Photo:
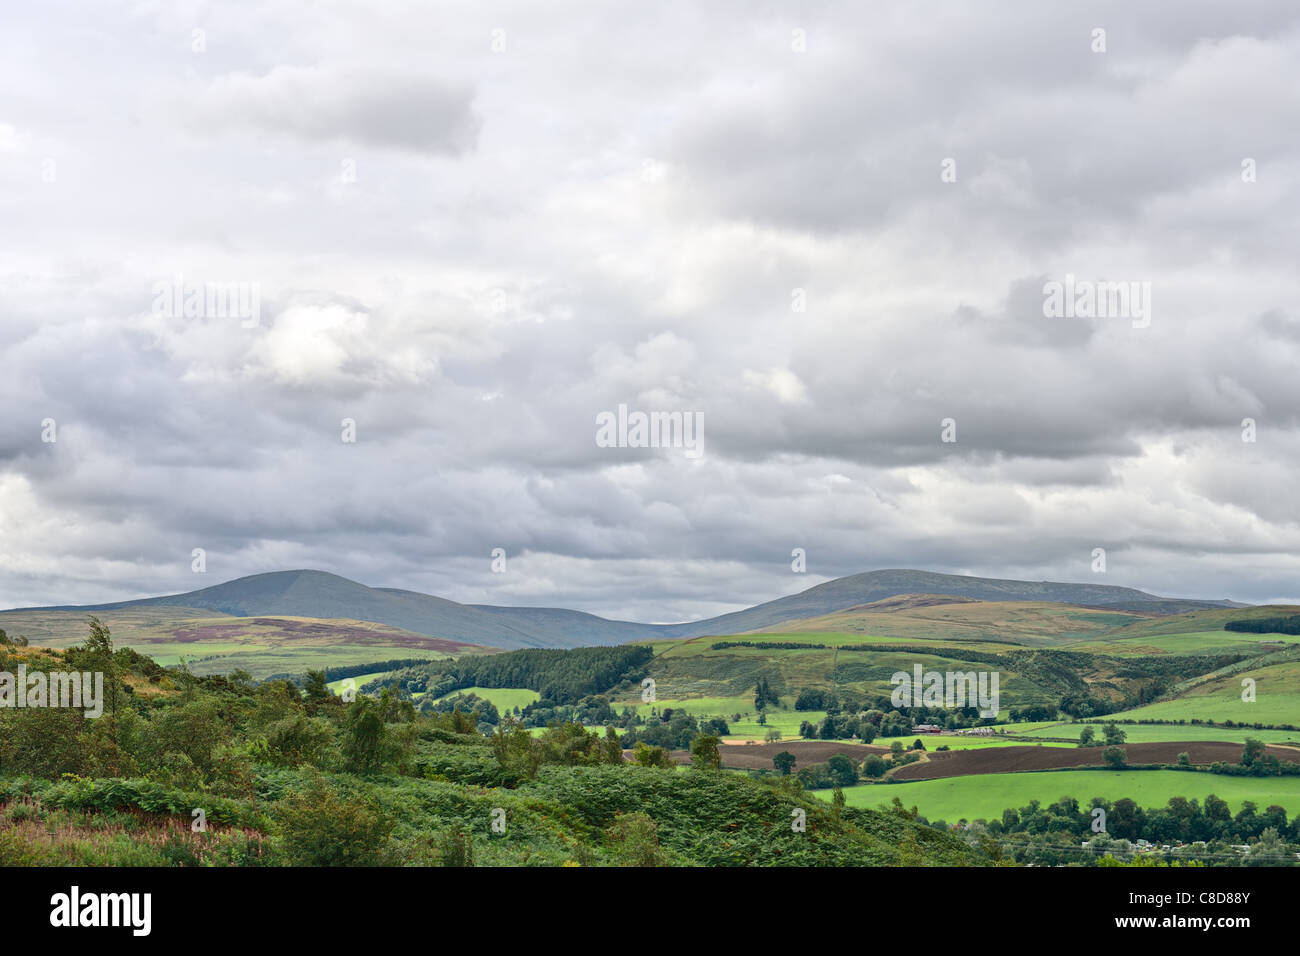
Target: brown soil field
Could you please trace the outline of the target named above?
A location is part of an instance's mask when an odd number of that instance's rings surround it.
[[[837,754],[843,754],[858,762],[870,754],[885,754],[889,752],[887,748],[858,744],[851,744],[826,741],[792,741],[737,745],[723,745],[719,747],[724,767],[732,769],[773,769],[772,759],[777,754],[787,750],[796,757],[795,770],[822,762]]]
[[[1105,765],[1104,747],[1072,748],[1037,746],[1009,746],[931,753],[927,761],[904,766],[892,774],[894,780],[922,780],[969,775],[1049,770]],[[1128,765],[1159,764],[1175,764],[1180,753],[1187,752],[1193,764],[1209,764],[1220,761],[1238,763],[1243,745],[1230,742],[1187,741],[1122,744]],[[1300,763],[1300,750],[1269,746],[1266,751],[1281,760]]]

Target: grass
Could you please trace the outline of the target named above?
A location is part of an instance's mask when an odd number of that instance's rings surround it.
[[[783,631],[755,633],[727,636],[708,636],[677,642],[677,649],[668,653],[674,656],[764,655],[772,652],[759,647],[742,646],[713,649],[712,644],[723,642],[743,642],[755,644],[790,643],[809,644],[807,650],[796,648],[776,648],[776,652],[797,653],[824,649],[811,645],[823,645],[827,648],[872,644],[897,644],[903,646],[919,643],[924,643],[940,649],[972,648],[974,642],[951,639],[918,637],[904,634],[889,635],[832,631]],[[1001,651],[1018,649],[1018,644],[981,642],[977,645],[984,650]]]
[[[392,672],[390,671],[379,671],[346,678],[341,678],[337,680],[328,682],[327,687],[333,693],[338,694],[342,692],[344,683],[349,680],[353,681],[357,689],[359,689],[369,682]]]
[[[1128,655],[1200,654],[1215,652],[1230,652],[1265,653],[1277,646],[1261,646],[1261,641],[1271,636],[1216,630],[1123,637],[1123,632],[1066,645],[1065,649],[1101,654]],[[1294,643],[1294,638],[1284,636],[1283,640]]]
[[[1004,737],[969,737],[941,735],[937,736],[920,736],[928,752],[934,752],[940,747],[946,745],[952,751],[1014,746],[1025,746],[1039,741],[1032,742]],[[887,746],[894,739],[902,739],[908,747],[915,738],[914,736],[901,738],[877,738],[872,744]],[[1044,746],[1071,747],[1075,744],[1041,741]]]
[[[274,674],[283,673],[297,674],[310,670],[322,670],[328,667],[352,666],[397,658],[443,659],[449,656],[438,652],[400,647],[368,645],[345,645],[302,647],[255,647],[209,656],[207,652],[209,645],[187,645],[184,657],[193,672],[200,675],[230,672],[235,669],[247,670],[255,679],[264,679]],[[153,646],[136,649],[155,657]],[[165,654],[157,656],[159,663],[174,662]]]
[[[536,702],[541,698],[537,691],[521,688],[495,688],[469,687],[443,695],[436,700],[450,699],[460,695],[476,694],[480,698],[491,702],[498,710],[503,712],[517,707],[521,709],[532,703]]]
[[[1176,699],[1152,704],[1126,712],[1125,716],[1133,719],[1186,720],[1192,719],[1277,724],[1283,723],[1294,724],[1300,722],[1300,662],[1290,662],[1242,672],[1195,686]],[[1244,678],[1253,678],[1256,683],[1256,700],[1250,703],[1242,700]]]
[[[850,635],[858,641],[875,642],[885,635],[909,642],[926,641],[1004,641],[1027,646],[1050,646],[1073,640],[1080,640],[1142,622],[1143,617],[1125,612],[1097,610],[1045,602],[962,602],[900,608],[888,611],[873,610],[868,606],[779,626],[788,631],[831,631]]]
[[[1198,725],[1128,725],[1123,723],[1116,725],[1127,734],[1127,742],[1137,743],[1175,741],[1223,741],[1243,743],[1248,736],[1270,744],[1288,744],[1300,746],[1300,731],[1257,730],[1242,728],[1221,728]],[[1084,726],[1080,722],[1050,725],[1024,732],[1027,737],[1064,737],[1076,741]],[[1099,736],[1105,719],[1091,721]],[[1116,716],[1127,717],[1127,713]]]
[[[751,705],[750,713],[742,716],[743,720],[729,723],[732,737],[765,741],[767,732],[774,729],[780,732],[783,740],[800,739],[800,724],[805,721],[818,724],[827,717],[825,711],[768,710],[766,717],[766,725],[760,725]]]
[[[952,823],[965,820],[1000,818],[1003,809],[1024,807],[1032,798],[1049,805],[1064,796],[1076,797],[1083,807],[1095,796],[1113,801],[1127,796],[1145,808],[1165,806],[1172,796],[1203,799],[1212,793],[1227,801],[1235,813],[1246,800],[1254,801],[1261,810],[1275,804],[1284,807],[1290,815],[1300,814],[1300,777],[1251,778],[1165,770],[1076,770],[966,776],[888,785],[860,785],[844,790],[848,806],[873,808],[897,796],[932,821],[943,820]],[[829,799],[830,791],[817,791],[817,796]]]
[[[799,739],[799,727],[804,720],[819,724],[826,716],[825,711],[797,711],[793,709],[768,708],[765,725],[759,725],[752,694],[741,696],[710,696],[686,698],[661,698],[652,703],[635,702],[638,715],[646,718],[655,710],[661,713],[666,709],[681,710],[701,719],[720,717],[728,722],[731,738],[765,740],[768,730],[777,729],[782,735],[782,739]],[[628,702],[616,701],[613,706],[619,711]],[[733,719],[736,714],[742,715],[739,721]]]

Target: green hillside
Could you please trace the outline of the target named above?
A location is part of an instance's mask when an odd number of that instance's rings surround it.
[[[113,649],[110,634],[96,626],[85,645],[60,651],[0,644],[0,670],[94,670],[107,675],[103,717],[89,719],[76,709],[0,708],[0,866],[69,865],[114,866],[556,865],[827,866],[966,865],[989,863],[984,853],[899,813],[830,808],[805,793],[792,779],[762,781],[706,764],[691,768],[626,763],[618,741],[568,725],[534,737],[521,729],[486,736],[462,713],[427,715],[387,694],[342,702],[317,674],[302,686],[168,671],[128,649]],[[193,807],[204,810],[205,828],[191,828]]]
[[[1159,702],[1124,712],[1122,717],[1134,720],[1185,721],[1196,720],[1222,722],[1300,725],[1300,661],[1259,668],[1248,668],[1237,674],[1206,681],[1188,689],[1175,699]],[[1255,681],[1255,700],[1243,701],[1243,681],[1246,677]]]

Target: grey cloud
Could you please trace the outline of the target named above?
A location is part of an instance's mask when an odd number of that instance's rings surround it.
[[[943,4],[920,21],[908,5],[667,4],[617,16],[569,6],[585,28],[528,4],[468,10],[451,28],[420,8],[389,22],[287,1],[214,18],[207,60],[185,49],[190,25],[163,11],[136,14],[153,32],[96,45],[59,15],[29,14],[31,53],[0,37],[0,78],[31,93],[0,120],[25,135],[0,156],[2,174],[25,186],[0,196],[8,227],[0,247],[0,606],[104,600],[191,589],[190,549],[207,547],[212,580],[286,567],[312,567],[472,602],[567,605],[615,617],[660,621],[708,616],[872,567],[916,567],[1035,579],[1088,579],[1091,548],[1108,547],[1111,582],[1188,596],[1293,600],[1300,518],[1290,484],[1300,453],[1296,395],[1296,181],[1294,65],[1300,49],[1294,14],[1285,4],[1101,6],[1065,13],[1029,2],[994,12]],[[1066,274],[1153,282],[1153,325],[1042,317],[1042,282]],[[704,413],[705,457],[595,446],[595,414],[618,405]],[[151,286],[173,275],[260,283],[264,321],[251,331],[223,319],[151,316]],[[45,151],[60,155],[58,182],[34,180]],[[1086,51],[1092,26],[1109,28],[1108,54]],[[339,155],[359,156],[357,182],[339,180]],[[39,442],[44,416],[60,420],[59,444]],[[957,157],[958,183],[939,182],[939,159]],[[1259,182],[1240,182],[1239,160],[1258,157]],[[490,549],[511,554],[509,574],[489,572]],[[809,574],[790,573],[791,548],[808,550]],[[788,49],[793,26],[808,27],[808,53]],[[1244,416],[1260,422],[1255,445],[1239,440]],[[939,441],[943,417],[957,419],[957,444]],[[357,444],[340,442],[342,418],[358,421]],[[486,45],[497,26],[510,36],[501,55]],[[663,178],[643,179],[643,160],[662,162]],[[44,68],[76,96],[55,97]]]
[[[336,71],[320,67],[278,66],[264,75],[230,74],[215,79],[182,109],[192,128],[243,128],[274,135],[287,134],[314,141],[344,140],[357,144],[454,155],[473,149],[482,122],[472,109],[472,92],[466,87],[423,74],[380,69]]]

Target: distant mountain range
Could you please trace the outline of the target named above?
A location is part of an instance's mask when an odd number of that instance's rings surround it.
[[[242,617],[285,616],[368,621],[397,627],[423,635],[503,648],[589,646],[638,640],[736,634],[829,614],[899,595],[946,595],[983,601],[1027,601],[1050,602],[1161,615],[1197,610],[1246,606],[1225,600],[1191,600],[1162,598],[1136,589],[1106,585],[1016,581],[908,570],[878,570],[840,578],[764,604],[701,621],[669,625],[657,625],[611,620],[578,611],[556,608],[467,605],[413,591],[370,587],[334,574],[310,569],[253,575],[187,593],[110,604],[21,609],[25,611],[95,612],[161,606],[191,608]]]

